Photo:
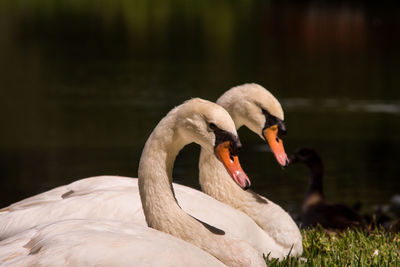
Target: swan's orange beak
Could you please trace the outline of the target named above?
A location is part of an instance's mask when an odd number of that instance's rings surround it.
[[[218,159],[221,161],[232,178],[239,186],[245,190],[250,187],[250,180],[242,169],[242,168],[239,162],[238,156],[233,154],[231,151],[231,146],[230,141],[226,141],[221,143],[215,147],[215,153]]]
[[[281,166],[285,167],[288,165],[289,161],[284,149],[283,143],[281,139],[279,138],[278,133],[278,125],[274,124],[276,125],[270,126],[270,127],[263,130],[263,134],[265,138],[268,143],[270,148],[276,159]]]

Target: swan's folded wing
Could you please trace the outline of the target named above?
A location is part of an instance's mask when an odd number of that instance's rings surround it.
[[[65,198],[73,196],[89,194],[96,191],[103,190],[117,190],[118,188],[122,188],[137,187],[137,178],[132,178],[116,176],[97,176],[95,177],[91,177],[79,180],[70,184],[57,187],[53,189],[47,191],[22,200],[15,203],[7,207],[0,209],[0,214],[6,212],[42,205],[48,203],[59,201]]]
[[[40,224],[52,222],[65,219],[81,219],[85,218],[98,219],[110,219],[128,222],[135,222],[145,225],[145,221],[141,205],[137,184],[137,179],[112,176],[102,176],[83,179],[68,185],[60,187],[18,202],[0,212],[0,240],[4,239],[12,235]]]

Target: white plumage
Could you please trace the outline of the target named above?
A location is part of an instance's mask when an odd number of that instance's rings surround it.
[[[8,207],[0,213],[0,227],[1,239],[3,239],[40,224],[61,220],[78,218],[115,220],[127,223],[131,222],[143,225],[147,225],[145,220],[139,195],[138,182],[137,178],[114,176],[98,176],[79,180],[68,185],[58,187],[44,193],[23,200]],[[195,189],[178,184],[173,184],[174,191],[178,202],[182,209],[196,218],[226,232],[229,236],[246,241],[262,253],[267,254],[271,252],[271,257],[282,257],[288,253],[283,249],[274,249],[275,241],[271,238],[252,220],[240,211],[234,209]]]
[[[101,220],[67,220],[38,226],[20,233],[0,242],[0,260],[1,266],[17,266],[21,267],[42,266],[131,266],[151,267],[156,266],[178,266],[182,267],[193,266],[226,266],[214,257],[195,246],[162,232],[138,224]]]

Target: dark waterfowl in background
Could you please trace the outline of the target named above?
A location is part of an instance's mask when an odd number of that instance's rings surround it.
[[[351,227],[357,227],[361,226],[361,216],[354,209],[342,204],[331,203],[326,200],[323,191],[323,165],[321,159],[314,149],[310,148],[298,148],[294,154],[290,156],[290,164],[300,162],[305,164],[310,169],[310,183],[304,199],[300,218],[303,227],[313,227],[319,224],[324,228],[334,230],[342,230]]]

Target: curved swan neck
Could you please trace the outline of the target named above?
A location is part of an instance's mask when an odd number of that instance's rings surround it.
[[[169,232],[168,228],[173,226],[165,225],[168,221],[169,213],[179,212],[179,207],[176,201],[172,187],[172,170],[174,160],[179,151],[185,144],[182,138],[175,138],[177,131],[170,125],[174,125],[175,120],[175,116],[174,112],[170,112],[163,120],[161,120],[148,139],[143,150],[140,160],[138,174],[139,180],[139,190],[146,221],[149,226],[156,229]]]
[[[139,176],[139,190],[146,221],[149,226],[158,230],[165,232],[194,244],[217,258],[229,266],[259,266],[263,265],[263,259],[255,250],[246,243],[238,241],[234,241],[224,235],[217,235],[213,234],[200,222],[183,211],[179,206],[175,198],[172,186],[172,169],[175,158],[179,151],[188,141],[183,138],[175,127],[176,115],[172,110],[157,126],[150,136],[144,147],[139,165],[138,178]]]

